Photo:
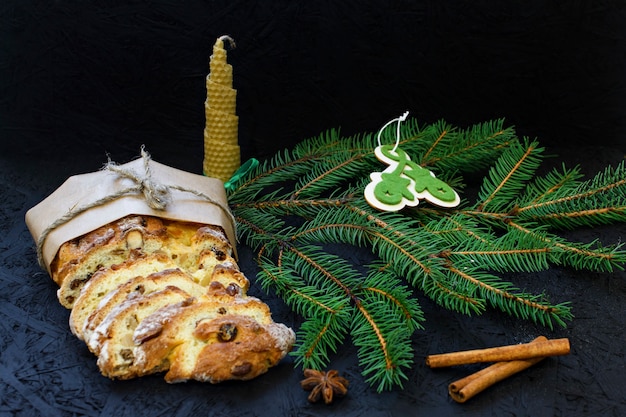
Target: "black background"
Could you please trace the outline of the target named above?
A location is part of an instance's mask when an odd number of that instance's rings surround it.
[[[574,302],[576,320],[565,330],[551,331],[495,313],[471,319],[440,310],[429,300],[420,298],[427,316],[426,330],[415,335],[416,364],[404,389],[378,395],[364,384],[352,348],[344,346],[330,364],[352,380],[350,396],[330,407],[309,405],[298,384],[301,374],[288,361],[252,383],[212,386],[193,383],[169,387],[158,377],[120,383],[105,380],[98,373],[93,356],[68,332],[66,311],[56,302],[54,285],[36,265],[32,242],[23,222],[24,211],[40,201],[70,175],[97,170],[110,157],[121,163],[136,157],[143,143],[156,161],[199,174],[202,168],[205,82],[212,45],[218,36],[229,33],[238,43],[228,56],[233,68],[243,157],[263,158],[332,127],[340,127],[345,136],[375,129],[407,110],[426,124],[442,119],[461,127],[501,117],[521,135],[535,138],[570,166],[579,164],[587,175],[623,160],[626,153],[626,3],[619,1],[283,1],[53,1],[7,0],[0,4],[0,120],[1,228],[0,415],[75,415],[426,415],[602,415],[624,415],[624,304],[626,292],[625,273],[595,274],[556,267],[544,273],[511,276],[520,287]],[[573,355],[551,359],[460,406],[447,398],[446,385],[474,369],[431,371],[422,366],[424,354],[523,342],[541,333],[572,340]],[[574,239],[616,242],[626,239],[623,225],[571,232]],[[254,286],[251,291],[271,304],[277,320],[297,327],[298,321],[278,300]],[[241,265],[247,275],[254,277],[252,255],[243,246]]]
[[[199,164],[202,157],[204,82],[213,43],[218,36],[229,33],[239,46],[228,54],[234,68],[240,120],[240,139],[245,157],[263,157],[330,128],[340,127],[346,135],[374,130],[406,110],[427,124],[442,118],[460,127],[495,118],[505,118],[523,136],[538,137],[544,145],[626,147],[626,42],[626,3],[619,1],[353,1],[114,1],[8,1],[0,6],[2,47],[0,97],[3,144],[11,151],[53,149],[60,154],[78,144],[101,156],[105,151],[124,157],[137,154],[139,146],[145,143],[159,161],[182,153]]]

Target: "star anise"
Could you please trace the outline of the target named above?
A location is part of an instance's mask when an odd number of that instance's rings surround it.
[[[305,378],[301,382],[301,386],[304,390],[311,391],[308,397],[308,401],[314,403],[322,399],[324,400],[325,404],[331,404],[334,396],[341,397],[346,395],[347,393],[349,382],[346,378],[339,376],[338,370],[330,370],[326,372],[309,369],[304,369],[304,374]]]

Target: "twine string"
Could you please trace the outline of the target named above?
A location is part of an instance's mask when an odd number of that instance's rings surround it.
[[[125,196],[135,194],[143,195],[149,207],[156,210],[164,210],[171,201],[170,189],[192,194],[208,202],[217,206],[227,215],[236,235],[236,221],[228,207],[208,195],[197,190],[176,185],[167,185],[158,183],[153,179],[150,165],[151,157],[142,145],[141,152],[144,173],[141,175],[132,170],[123,168],[109,158],[101,170],[113,172],[124,178],[131,180],[135,185],[120,190],[78,208],[73,207],[65,214],[49,225],[41,234],[37,242],[37,258],[40,265],[43,269],[47,269],[43,255],[43,249],[44,243],[50,233],[59,227],[67,223],[79,215],[91,209],[113,201]]]
[[[397,120],[396,138],[396,142],[391,152],[395,152],[400,142],[400,135],[401,137],[400,128],[401,122],[405,121],[408,116],[409,112],[407,111],[398,117],[393,119],[388,122],[379,130],[377,138],[379,148],[381,145],[381,135],[385,128]]]

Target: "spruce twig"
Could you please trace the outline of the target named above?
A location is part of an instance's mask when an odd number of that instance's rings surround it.
[[[572,319],[571,306],[567,301],[551,303],[546,294],[531,294],[502,279],[498,274],[547,270],[552,264],[607,272],[626,265],[626,253],[620,244],[604,247],[598,242],[570,242],[558,235],[559,230],[626,221],[626,168],[623,163],[585,182],[577,169],[560,168],[540,177],[536,175],[544,154],[537,141],[517,138],[512,127],[505,127],[503,120],[491,121],[460,130],[442,121],[420,127],[414,118],[402,125],[400,146],[420,165],[434,171],[438,177],[462,189],[464,175],[487,171],[474,205],[464,200],[457,209],[443,209],[424,204],[395,213],[376,211],[363,200],[363,191],[371,172],[383,170],[373,154],[377,138],[372,134],[342,137],[336,129],[307,140],[261,164],[229,192],[229,201],[239,227],[240,237],[257,252],[260,285],[267,291],[273,291],[303,318],[293,354],[299,367],[325,369],[341,344],[349,337],[356,347],[365,379],[380,392],[401,385],[413,360],[411,336],[422,327],[424,318],[415,294],[418,290],[445,308],[465,314],[479,314],[491,307],[517,318],[530,320],[548,327],[563,326]],[[370,265],[355,265],[328,250],[331,244],[351,245],[369,250],[373,259]],[[384,131],[380,139],[390,143],[396,139]]]

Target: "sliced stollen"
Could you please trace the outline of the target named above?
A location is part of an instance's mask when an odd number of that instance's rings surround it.
[[[189,380],[217,383],[229,380],[248,380],[264,373],[271,367],[275,365],[290,351],[295,341],[294,331],[283,324],[273,322],[268,306],[256,298],[234,296],[228,304],[225,297],[205,297],[194,303],[182,306],[167,306],[143,320],[135,330],[133,336],[136,347],[134,351],[135,366],[147,373],[167,371],[164,378],[169,383],[183,382]]]
[[[34,211],[26,212],[26,222],[37,245],[38,259],[58,286],[57,297],[63,306],[70,309],[70,329],[97,357],[97,364],[104,376],[114,379],[128,379],[157,372],[167,373],[167,382],[179,382],[191,379],[216,382],[232,379],[249,379],[261,374],[279,362],[296,342],[293,330],[272,320],[269,306],[257,298],[246,296],[251,283],[240,270],[236,262],[235,225],[222,184],[200,176],[191,176],[150,161],[149,155],[142,150],[144,176],[127,167],[123,168],[109,161],[104,169],[116,172],[119,176],[86,175],[73,184],[70,180]],[[154,192],[165,198],[153,201]],[[126,189],[126,179],[136,184]],[[176,192],[161,195],[166,188]],[[75,187],[88,182],[88,187]],[[86,192],[75,194],[78,188]]]
[[[108,314],[94,331],[87,342],[89,346],[98,356],[97,363],[102,374],[110,378],[129,379],[139,375],[132,371],[135,363],[135,346],[132,335],[136,327],[147,317],[164,306],[184,305],[195,302],[195,298],[177,287],[166,287],[165,289],[146,295],[135,293],[131,294],[127,300],[118,305]],[[158,373],[158,368],[153,371]]]
[[[193,272],[198,268],[200,255],[208,255],[225,260],[233,254],[232,247],[221,227],[193,223],[174,221],[148,216],[127,216],[62,245],[51,265],[51,275],[60,287],[57,293],[60,303],[67,308],[72,308],[82,288],[98,270],[105,269],[140,256],[160,252],[166,254],[183,270]]]
[[[51,274],[53,279],[60,287],[57,293],[60,303],[70,309],[79,294],[82,287],[92,276],[99,269],[124,262],[132,257],[136,257],[143,253],[153,253],[162,247],[166,232],[161,222],[157,219],[132,216],[99,228],[87,234],[63,244],[60,248],[51,266]]]
[[[222,284],[225,290],[233,295],[238,294],[245,295],[249,287],[249,281],[239,269],[230,256],[223,257],[214,251],[210,250],[203,252],[199,265],[193,275],[181,271],[177,274],[170,273],[158,275],[152,274],[162,271],[177,268],[176,263],[163,253],[159,253],[133,260],[129,260],[119,265],[96,272],[92,278],[84,285],[78,298],[75,302],[70,315],[70,329],[79,339],[89,340],[90,335],[110,309],[125,298],[127,294],[135,290],[134,286],[143,285],[135,279],[148,279],[143,290],[146,293],[156,290],[159,285],[168,285],[177,286],[195,296],[205,291],[212,283],[215,288],[216,283]],[[222,263],[217,263],[217,259],[227,259]],[[191,287],[196,281],[198,288]]]
[[[194,279],[188,274],[177,268],[161,270],[145,276],[138,276],[123,283],[110,291],[96,303],[97,299],[94,299],[89,308],[85,308],[85,312],[91,311],[89,315],[85,318],[85,313],[82,314],[83,320],[82,325],[79,318],[72,322],[73,326],[82,327],[82,332],[74,332],[85,341],[89,341],[94,331],[111,311],[118,305],[125,301],[131,294],[136,293],[147,295],[157,291],[163,290],[167,287],[176,287],[186,292],[191,296],[198,297],[204,295],[208,290],[208,288],[196,283]],[[77,307],[82,307],[85,303],[81,303],[84,291],[75,304],[71,317],[74,311]],[[84,290],[92,288],[91,282],[95,283],[96,277],[94,277],[87,285]],[[89,348],[93,351],[94,348],[88,344]]]
[[[119,286],[124,284],[135,277],[142,276],[146,276],[161,271],[178,267],[167,255],[160,253],[147,256],[138,257],[124,261],[110,268],[98,270],[82,288],[72,307],[69,323],[71,332],[83,341],[83,336],[82,331],[86,320],[99,304],[108,294]]]

